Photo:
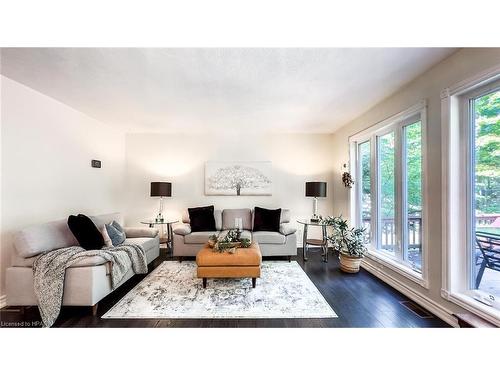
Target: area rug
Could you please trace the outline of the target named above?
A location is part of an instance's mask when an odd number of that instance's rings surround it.
[[[333,318],[337,316],[333,310],[297,262],[263,262],[261,276],[257,281],[257,288],[252,288],[251,279],[208,279],[207,288],[203,289],[201,279],[196,278],[196,262],[187,262],[165,261],[135,287],[102,317],[106,319],[145,319],[172,319],[176,318],[201,319],[292,318]]]

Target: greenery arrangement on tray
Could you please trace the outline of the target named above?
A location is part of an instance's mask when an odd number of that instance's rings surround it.
[[[240,238],[241,232],[235,229],[229,230],[225,236],[210,235],[208,242],[213,251],[220,252],[225,252],[234,253],[237,248],[247,248],[251,246],[251,240],[246,238]]]

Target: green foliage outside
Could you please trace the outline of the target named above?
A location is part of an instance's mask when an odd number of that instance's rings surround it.
[[[361,163],[362,181],[361,180],[362,186],[361,185],[362,195],[362,218],[370,218],[371,202],[370,185],[371,181],[370,170],[370,142],[366,142],[360,145],[359,155]]]
[[[500,214],[500,91],[477,98],[474,102],[475,116],[475,186],[476,214]],[[409,216],[419,216],[422,209],[422,136],[421,123],[417,122],[405,127],[406,162],[408,210]],[[393,218],[395,210],[395,191],[394,168],[395,164],[394,139],[394,134],[390,133],[379,138],[380,183],[381,187],[381,212],[383,218]],[[370,161],[370,142],[366,142],[360,145],[359,154],[361,163],[362,179],[361,183],[362,197],[362,210],[364,219],[370,217],[371,200],[370,175],[371,170]]]
[[[500,91],[495,92],[481,97],[474,101],[475,113],[475,156],[476,160],[475,169],[475,190],[476,214],[500,214]]]
[[[379,168],[380,178],[380,187],[381,191],[380,198],[381,210],[382,218],[389,218],[393,219],[395,214],[395,140],[394,133],[389,133],[379,138],[379,160],[380,164]]]
[[[422,208],[422,189],[421,185],[422,177],[422,172],[421,168],[422,164],[421,123],[417,122],[405,128],[405,140],[407,147],[406,161],[408,178],[407,188],[408,200],[408,211],[409,215],[419,215]],[[394,171],[395,165],[394,136],[393,132],[379,138],[380,160],[381,209],[383,218],[394,218],[395,208],[395,186]],[[362,176],[363,216],[366,218],[370,216],[371,195],[370,194],[370,143],[367,142],[360,145],[360,153]]]

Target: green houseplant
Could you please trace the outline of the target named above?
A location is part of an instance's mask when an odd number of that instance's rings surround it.
[[[350,273],[355,273],[359,272],[360,264],[363,257],[368,250],[365,241],[365,228],[358,228],[350,227],[347,221],[340,216],[338,217],[330,216],[322,220],[325,223],[331,225],[333,229],[331,234],[327,237],[333,248],[333,249],[339,251],[340,267],[342,271]]]

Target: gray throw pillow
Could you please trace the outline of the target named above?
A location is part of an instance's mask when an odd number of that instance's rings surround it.
[[[125,241],[126,238],[124,230],[121,226],[120,224],[115,221],[114,221],[110,224],[105,224],[106,230],[107,231],[110,238],[113,246],[117,246],[121,244]]]

